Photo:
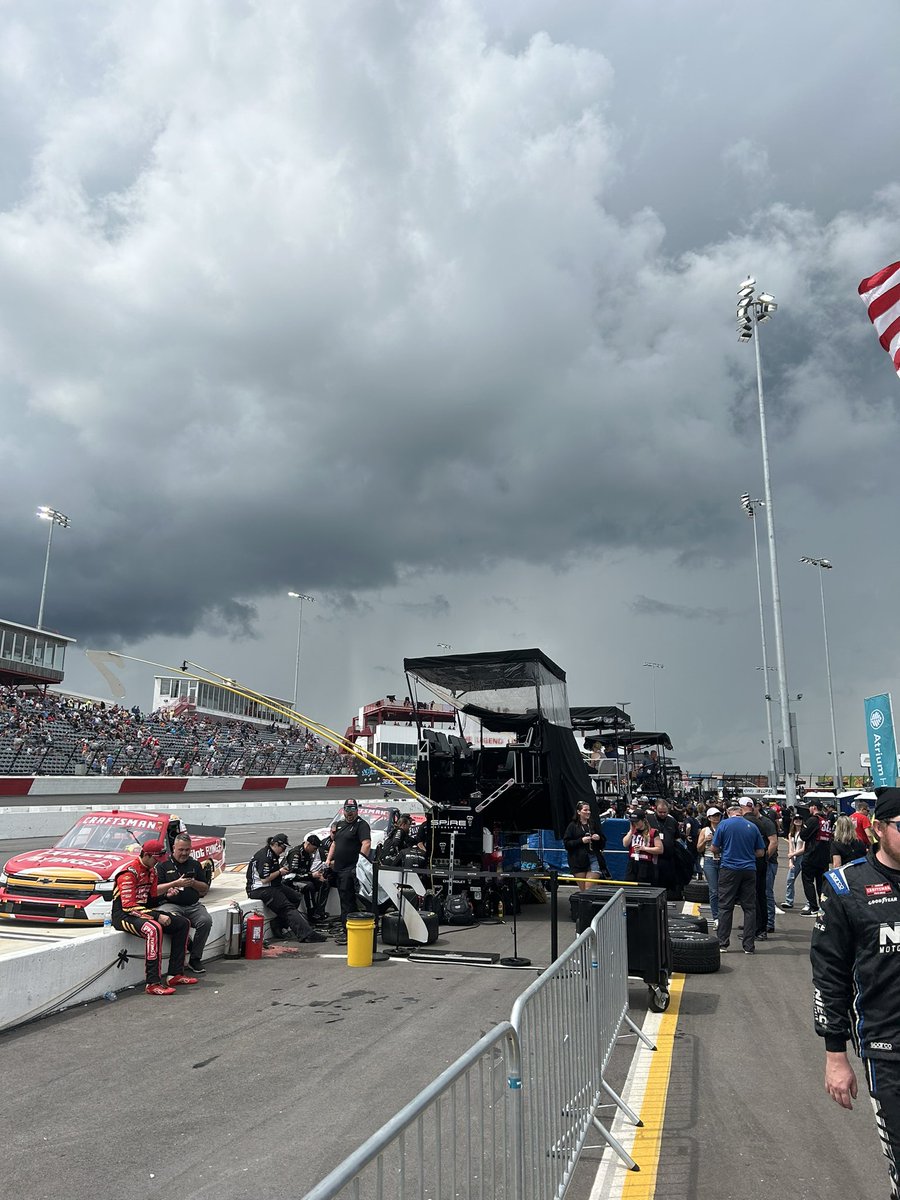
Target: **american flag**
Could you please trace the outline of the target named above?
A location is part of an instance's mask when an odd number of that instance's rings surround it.
[[[878,334],[881,345],[891,357],[896,371],[900,374],[900,262],[895,262],[860,282],[858,290],[867,305],[868,315]]]

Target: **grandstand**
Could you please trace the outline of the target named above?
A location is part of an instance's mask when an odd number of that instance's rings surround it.
[[[67,694],[0,684],[0,775],[204,775],[208,776],[249,775],[355,774],[356,761],[300,727],[262,726],[234,719],[218,719],[199,712],[163,708],[150,713]]]

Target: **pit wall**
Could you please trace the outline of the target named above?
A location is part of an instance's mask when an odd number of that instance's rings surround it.
[[[40,939],[54,937],[52,925],[32,932],[34,940],[30,940],[28,927],[4,921],[0,934],[4,936],[4,952],[0,957],[0,1032],[56,1011],[99,998],[108,992],[133,987],[142,988],[144,981],[144,947],[140,939],[112,929],[81,930],[78,936],[41,943]],[[219,957],[224,949],[227,907],[230,901],[238,900],[245,915],[250,911],[263,911],[260,903],[246,900],[242,871],[238,874],[225,875],[216,880],[206,902],[213,923],[205,957],[212,959]],[[204,981],[215,982],[216,967],[214,963]],[[170,943],[165,939],[163,964],[165,969]],[[13,938],[22,939],[22,949],[15,949]],[[127,951],[127,960],[120,954]]]
[[[0,796],[49,795],[62,795],[81,796],[233,791],[272,790],[288,790],[327,787],[358,787],[356,775],[253,776],[249,777],[159,776],[74,776],[0,776]]]

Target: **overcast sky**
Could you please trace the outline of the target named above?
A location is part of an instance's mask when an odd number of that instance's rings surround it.
[[[362,702],[405,689],[404,655],[538,646],[567,670],[572,704],[626,702],[640,728],[658,723],[690,770],[765,770],[767,754],[753,538],[738,496],[763,494],[753,346],[735,338],[735,290],[749,272],[780,302],[776,319],[761,328],[789,684],[797,703],[802,769],[822,773],[832,764],[818,579],[801,554],[832,559],[825,581],[840,748],[848,771],[865,748],[862,697],[894,687],[900,663],[897,632],[900,383],[867,320],[858,281],[900,257],[896,4],[762,1],[741,11],[710,0],[664,5],[646,0],[429,0],[67,2],[39,0],[0,9],[0,433],[5,477],[0,615],[29,625],[36,621],[47,529],[33,514],[44,503],[69,514],[72,526],[55,534],[44,623],[93,648],[113,647],[170,664],[189,658],[290,698],[298,613],[289,588],[316,596],[304,609],[300,708],[341,731]],[[67,682],[102,696],[101,677],[74,651]],[[128,703],[150,704],[149,671],[127,671]]]

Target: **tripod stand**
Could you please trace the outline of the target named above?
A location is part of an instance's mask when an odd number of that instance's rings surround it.
[[[531,960],[526,958],[519,957],[517,950],[517,925],[518,897],[516,893],[516,880],[513,878],[513,901],[512,905],[513,927],[513,956],[509,957],[504,957],[499,960],[501,966],[518,967],[526,967],[531,965]]]

